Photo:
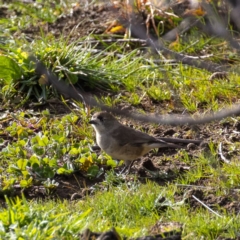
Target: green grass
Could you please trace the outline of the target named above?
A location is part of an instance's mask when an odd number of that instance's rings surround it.
[[[188,239],[194,238],[197,239],[215,239],[220,236],[223,237],[234,237],[240,226],[239,220],[239,216],[223,212],[219,213],[222,217],[216,215],[203,208],[199,208],[195,210],[191,209],[184,199],[175,200],[174,195],[178,190],[175,186],[170,184],[166,187],[162,187],[152,182],[141,184],[133,181],[131,185],[125,183],[115,187],[111,186],[105,191],[98,191],[92,196],[88,196],[83,200],[72,202],[55,200],[39,201],[34,200],[28,201],[24,199],[7,200],[7,208],[1,210],[0,219],[2,221],[1,236],[4,238],[11,237],[10,228],[16,237],[40,239],[49,239],[62,237],[71,239],[75,239],[80,232],[87,228],[97,231],[102,231],[107,230],[113,225],[122,236],[134,237],[146,235],[156,222],[177,222],[182,224],[184,236]],[[163,203],[158,201],[164,197]]]
[[[197,116],[214,111],[238,102],[240,90],[240,79],[237,70],[230,73],[227,79],[208,80],[211,74],[205,71],[177,63],[166,63],[156,64],[150,55],[141,48],[135,49],[129,43],[121,44],[116,43],[106,44],[101,40],[105,48],[97,52],[90,40],[101,38],[97,36],[89,36],[73,41],[70,36],[60,36],[57,40],[52,33],[45,33],[43,29],[31,42],[21,31],[32,26],[53,22],[61,15],[69,12],[70,1],[56,1],[53,7],[50,1],[37,1],[35,6],[19,3],[4,4],[10,13],[18,11],[18,15],[0,19],[0,99],[2,103],[0,119],[0,195],[3,200],[0,209],[0,235],[2,239],[79,239],[79,234],[89,227],[93,231],[105,231],[114,226],[121,236],[136,237],[152,234],[151,229],[157,222],[166,223],[178,223],[182,225],[182,234],[184,239],[201,239],[236,238],[240,227],[240,220],[236,209],[231,211],[219,200],[228,199],[230,205],[239,202],[239,165],[238,161],[239,143],[237,134],[239,117],[228,118],[218,123],[218,128],[214,129],[211,124],[204,126],[203,130],[209,134],[213,133],[213,139],[208,138],[209,151],[200,150],[190,156],[187,150],[178,151],[174,158],[167,156],[158,157],[155,150],[154,156],[161,161],[173,164],[181,162],[189,169],[182,172],[175,166],[172,171],[173,176],[163,171],[148,173],[149,179],[139,179],[133,175],[126,177],[116,174],[113,170],[107,171],[101,181],[97,179],[103,173],[102,166],[116,167],[117,163],[104,153],[98,154],[91,152],[89,146],[94,145],[94,131],[88,123],[91,114],[100,109],[85,109],[82,103],[73,103],[60,97],[56,90],[44,83],[46,79],[34,72],[34,64],[27,58],[32,54],[37,57],[59,77],[68,83],[99,95],[104,103],[109,106],[132,106],[137,111],[144,112],[142,105],[148,103],[146,113],[167,113],[175,110],[179,112],[187,111]],[[231,48],[220,39],[209,37],[193,29],[188,35],[188,40],[181,40],[173,46],[174,50],[191,55],[213,54],[208,60],[219,62],[228,57],[234,63],[232,69],[238,69],[239,61]],[[75,201],[57,199],[54,192],[62,181],[56,181],[54,176],[66,176],[65,183],[80,170],[86,180],[97,180],[96,184],[83,186],[79,184],[79,192],[85,191],[90,193]],[[46,199],[27,199],[23,196],[13,197],[16,189],[27,190],[41,185],[46,193]],[[216,201],[209,204],[214,213],[207,209],[192,197],[200,189],[203,203],[210,196],[215,197]],[[53,97],[63,100],[63,104],[70,112],[57,115],[58,109],[50,108]],[[230,163],[222,163],[218,155],[218,146],[221,141],[226,149]],[[151,134],[159,126],[132,122],[137,130],[148,129]],[[226,142],[223,136],[228,124],[236,130]],[[49,109],[43,107],[47,102]]]

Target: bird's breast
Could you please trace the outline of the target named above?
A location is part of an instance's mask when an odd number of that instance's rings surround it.
[[[140,147],[135,147],[131,145],[127,144],[125,145],[121,145],[119,141],[116,140],[116,139],[109,136],[101,135],[97,134],[96,139],[98,146],[109,155],[114,159],[119,160],[134,160],[142,155],[143,149]]]

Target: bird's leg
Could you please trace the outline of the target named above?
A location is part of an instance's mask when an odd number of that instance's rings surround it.
[[[128,166],[128,165],[125,164],[124,168],[120,171],[120,174],[122,174],[127,170]]]
[[[136,160],[132,160],[134,161],[125,161],[125,165],[123,169],[122,169],[120,173],[123,174],[126,170],[126,175],[130,173],[130,170],[133,164]]]

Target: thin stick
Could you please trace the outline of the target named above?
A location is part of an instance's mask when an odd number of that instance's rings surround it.
[[[211,212],[218,216],[219,217],[223,217],[220,215],[209,207],[196,197],[193,195],[192,196],[192,197],[206,208]]]
[[[230,161],[224,157],[223,153],[222,152],[222,143],[221,141],[218,148],[218,152],[220,156],[222,161],[228,164],[230,164]]]

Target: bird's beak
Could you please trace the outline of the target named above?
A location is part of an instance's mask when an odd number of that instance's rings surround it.
[[[94,124],[92,125],[97,124],[97,121],[93,120],[92,120],[91,121],[90,119],[89,124]]]

